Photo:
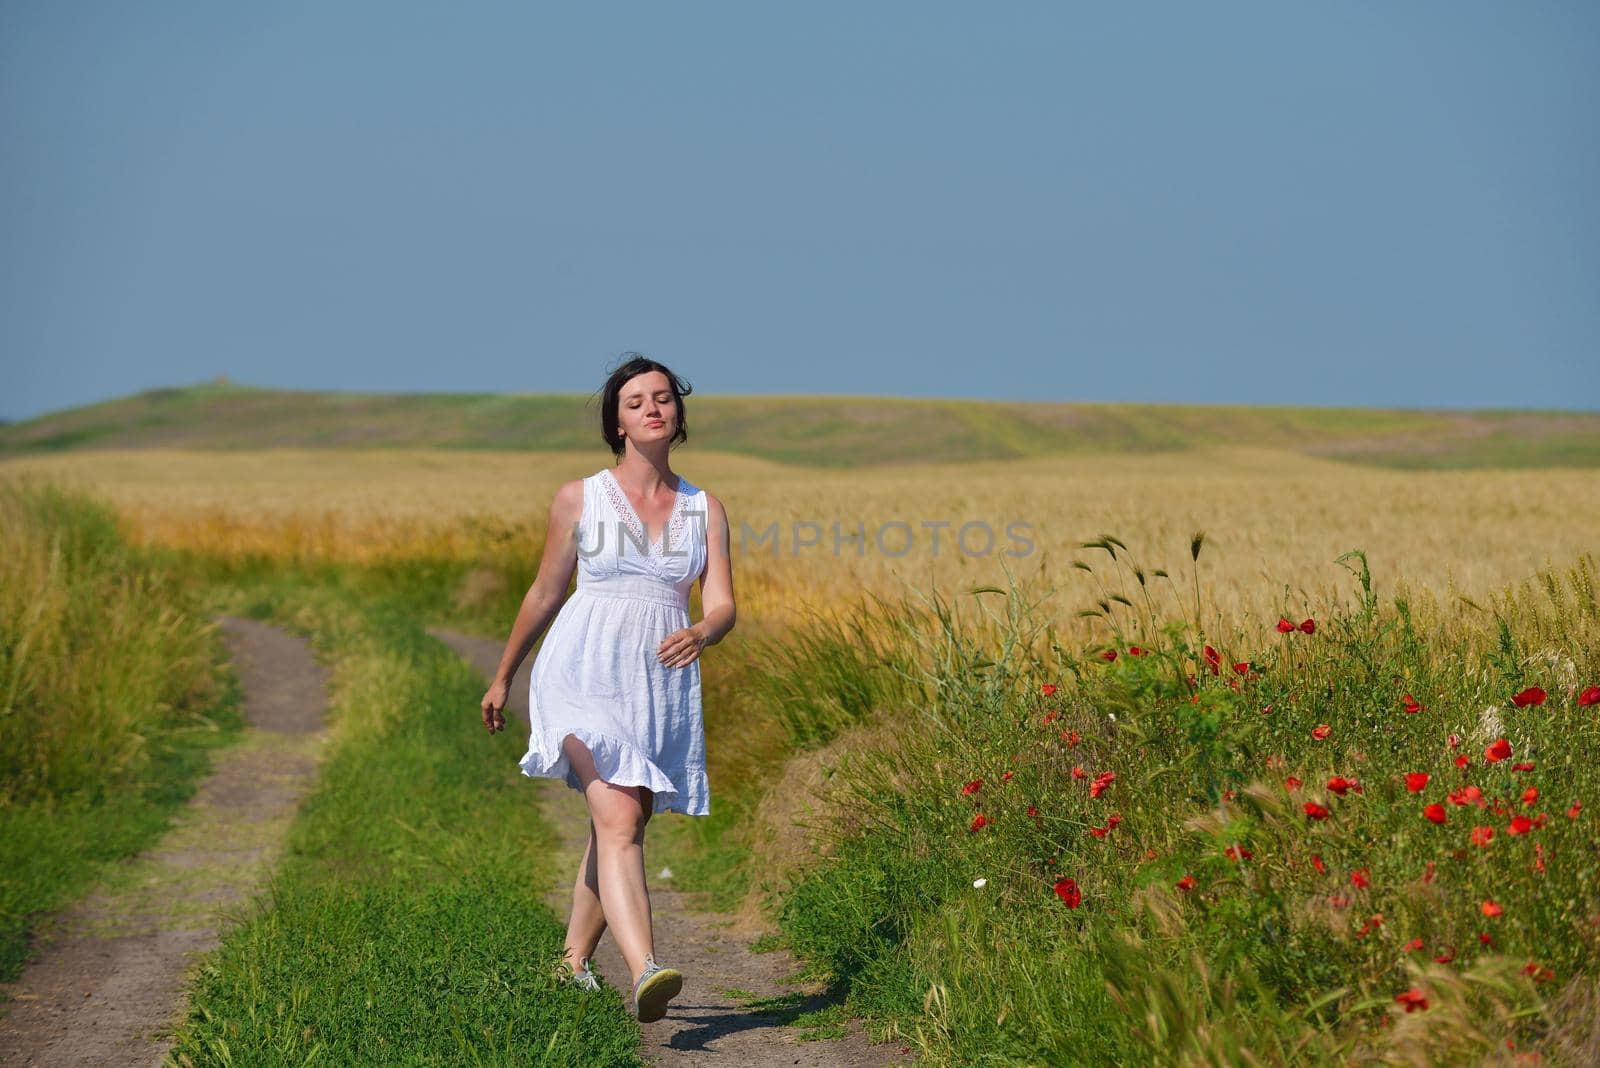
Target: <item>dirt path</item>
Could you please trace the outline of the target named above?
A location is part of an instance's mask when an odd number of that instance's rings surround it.
[[[247,730],[240,742],[215,754],[214,767],[158,846],[119,868],[101,889],[57,919],[19,980],[4,987],[14,1000],[0,1026],[0,1063],[7,1065],[159,1065],[171,1044],[165,1033],[183,1010],[184,978],[195,956],[214,948],[232,910],[248,901],[270,873],[289,823],[314,774],[321,740],[327,674],[302,640],[253,620],[223,619],[220,624],[244,689]]]
[[[729,934],[722,916],[692,909],[690,895],[674,891],[653,876],[650,889],[657,959],[685,972],[685,990],[673,1000],[666,1019],[642,1026],[644,1056],[660,1065],[818,1066],[853,1068],[908,1062],[895,1045],[873,1045],[853,1020],[844,1039],[803,1042],[785,1022],[800,1013],[821,1008],[824,1001],[784,982],[799,969],[787,952],[752,953],[745,939]],[[557,870],[564,873],[549,890],[547,901],[564,920],[571,905],[571,886],[588,832],[588,812],[579,794],[557,780],[528,781],[567,847]],[[504,643],[437,630],[431,632],[489,677],[497,669]],[[606,981],[626,992],[631,990],[630,972],[608,932],[597,950],[594,966]],[[529,664],[525,662],[510,690],[508,720],[522,728],[508,727],[507,734],[525,746],[528,720],[527,675]],[[723,992],[731,990],[769,1000],[765,1011],[749,997],[731,998]]]

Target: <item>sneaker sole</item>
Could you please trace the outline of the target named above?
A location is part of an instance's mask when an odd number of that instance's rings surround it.
[[[681,991],[684,979],[680,972],[670,968],[661,970],[649,978],[636,994],[637,1018],[640,1022],[652,1022],[662,1019],[666,1013],[667,1003]]]

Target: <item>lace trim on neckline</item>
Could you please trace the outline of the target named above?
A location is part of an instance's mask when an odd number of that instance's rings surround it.
[[[647,530],[610,468],[604,468],[601,473],[605,476],[602,486],[615,511],[628,528],[636,544],[647,541]],[[688,481],[680,475],[672,508],[662,534],[646,545],[646,556],[663,556],[669,533],[671,543],[676,546],[682,545],[684,522],[684,503],[689,495],[684,491]]]

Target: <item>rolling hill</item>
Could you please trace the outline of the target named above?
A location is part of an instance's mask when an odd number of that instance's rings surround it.
[[[834,467],[1179,449],[1218,445],[1270,447],[1375,466],[1421,469],[1600,467],[1600,412],[1478,411],[1023,402],[836,396],[695,396],[686,403],[691,444],[779,461]],[[599,445],[596,401],[582,394],[383,394],[286,391],[213,383],[144,393],[0,426],[0,455],[91,448],[435,447],[469,449],[582,449]]]

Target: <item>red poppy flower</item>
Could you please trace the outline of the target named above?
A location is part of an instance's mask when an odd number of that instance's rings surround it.
[[[1539,793],[1536,787],[1529,786],[1523,793],[1521,799],[1524,806],[1530,806],[1537,802]]]
[[[1402,699],[1405,712],[1413,714],[1423,711],[1425,707],[1417,702],[1415,700],[1410,693],[1405,693]]]
[[[1531,761],[1526,761],[1514,764],[1512,770],[1518,772],[1530,772],[1535,770],[1535,762]]]
[[[1136,656],[1145,655],[1147,651],[1137,646],[1130,646],[1127,651],[1129,655]]]
[[[1033,805],[1029,805],[1026,811],[1027,816],[1030,818],[1036,818],[1038,814],[1037,806]]]
[[[1186,874],[1175,883],[1176,887],[1181,890],[1186,891],[1192,890],[1197,884],[1197,880],[1190,874]]]
[[[1114,829],[1120,824],[1121,820],[1120,815],[1115,813],[1107,818],[1106,825],[1109,829]]]
[[[1350,876],[1350,881],[1355,887],[1364,889],[1370,886],[1370,870],[1366,868],[1362,868],[1353,870]]]
[[[1576,820],[1579,816],[1582,805],[1581,801],[1574,800],[1567,813],[1568,818]]]
[[[1470,838],[1472,843],[1481,847],[1488,847],[1494,836],[1494,831],[1492,827],[1486,826],[1475,826],[1472,830]]]
[[[1509,742],[1504,738],[1499,738],[1485,749],[1485,760],[1489,763],[1497,763],[1510,757],[1513,751]]]
[[[1323,820],[1328,818],[1330,814],[1329,809],[1317,803],[1308,801],[1303,806],[1306,816],[1313,820]]]
[[[1533,829],[1533,822],[1526,816],[1518,815],[1513,818],[1506,831],[1507,835],[1514,836],[1525,834]]]
[[[983,784],[983,780],[979,778],[965,784],[960,792],[964,795],[971,795],[977,793],[981,788]]]
[[[984,814],[979,813],[972,819],[969,829],[972,832],[977,832],[991,822]]]
[[[1114,772],[1107,771],[1099,774],[1091,784],[1090,789],[1091,798],[1099,798],[1117,777]]]
[[[1203,647],[1204,658],[1214,676],[1219,674],[1221,659],[1221,655],[1213,648],[1208,644]]]
[[[1577,702],[1580,707],[1585,707],[1600,704],[1600,686],[1591,686],[1582,691],[1578,697]]]
[[[1469,784],[1463,788],[1461,792],[1466,801],[1476,803],[1481,807],[1483,807],[1481,788],[1474,784]]]
[[[1006,771],[1002,776],[1002,782],[1009,781],[1014,777],[1014,771]]]
[[[1486,932],[1479,932],[1478,939],[1481,945],[1488,946],[1492,944],[1492,937]]]
[[[1112,662],[1116,660],[1118,655],[1116,651],[1111,649],[1108,649],[1100,654],[1102,659],[1108,662]]]
[[[1554,972],[1547,968],[1542,967],[1531,961],[1523,968],[1523,974],[1530,976],[1538,983],[1546,982],[1555,978]]]
[[[1454,734],[1450,734],[1447,739],[1447,743],[1450,749],[1455,749],[1459,747],[1460,743],[1460,738]]]
[[[1309,635],[1315,633],[1316,625],[1314,619],[1308,618],[1299,625],[1299,629],[1303,632]]]
[[[1414,987],[1395,996],[1395,1001],[1404,1006],[1406,1013],[1409,1014],[1414,1011],[1426,1011],[1429,1007],[1429,1001],[1419,988]]]
[[[1088,834],[1098,839],[1104,839],[1110,830],[1106,827],[1099,826],[1089,828]]]
[[[1321,724],[1314,728],[1311,733],[1313,737],[1318,740],[1323,740],[1327,738],[1331,735],[1331,727],[1326,724]]]
[[[1284,781],[1285,788],[1291,792],[1298,790],[1303,784],[1302,780],[1294,776],[1287,776]]]
[[[1336,908],[1346,908],[1350,903],[1350,898],[1345,895],[1330,895],[1328,899],[1330,905]]]
[[[1546,692],[1538,686],[1534,686],[1525,689],[1514,695],[1511,700],[1516,707],[1523,707],[1536,706],[1543,703],[1547,696]]]
[[[1057,690],[1056,684],[1046,683],[1041,688],[1041,692],[1043,696],[1048,697],[1053,696]]]
[[[1408,792],[1413,793],[1421,792],[1426,786],[1430,779],[1430,774],[1422,772],[1413,772],[1406,774],[1405,778]]]
[[[1295,625],[1286,618],[1281,617],[1277,623],[1276,628],[1279,633],[1287,634],[1296,631]]]
[[[1320,874],[1325,874],[1326,870],[1326,865],[1318,853],[1311,856],[1311,862],[1314,869]]]
[[[1253,852],[1246,847],[1234,845],[1230,845],[1224,851],[1224,855],[1236,862],[1253,858]]]
[[[1327,782],[1327,789],[1340,796],[1344,796],[1346,792],[1353,789],[1356,793],[1363,793],[1362,788],[1357,780],[1345,778],[1341,776],[1333,776]]]
[[[1067,741],[1069,748],[1074,747],[1080,742],[1081,738],[1080,734],[1075,729],[1071,729],[1063,734],[1064,741]]]
[[[1081,780],[1087,778],[1087,774],[1081,766],[1074,766],[1071,772],[1072,779]]]
[[[1495,918],[1500,916],[1503,912],[1502,907],[1492,900],[1484,900],[1480,907],[1484,916],[1488,918]]]
[[[1055,883],[1053,888],[1058,897],[1070,908],[1077,909],[1081,901],[1081,892],[1074,879],[1064,878]]]
[[[1414,952],[1423,949],[1424,943],[1423,939],[1418,937],[1405,944],[1403,948],[1405,952]]]
[[[1455,959],[1456,953],[1454,946],[1446,948],[1444,952],[1434,957],[1435,962],[1441,964],[1449,964]]]
[[[1046,713],[1042,719],[1042,724],[1047,726],[1053,723],[1056,719],[1058,715],[1058,710],[1051,710]]]
[[[1423,811],[1425,818],[1434,823],[1442,825],[1446,822],[1447,816],[1445,808],[1440,803],[1433,803],[1426,806]]]
[[[1455,758],[1454,763],[1457,768],[1465,768],[1470,764],[1470,760],[1468,756],[1462,753]]]

